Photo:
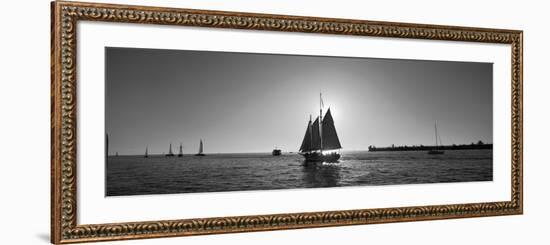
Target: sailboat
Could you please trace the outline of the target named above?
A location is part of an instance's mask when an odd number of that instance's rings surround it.
[[[146,147],[144,158],[148,158],[149,157],[148,154],[148,148]]]
[[[171,144],[171,142],[169,146],[169,150],[168,154],[164,155],[167,157],[174,157],[175,156],[172,151]]]
[[[180,142],[178,157],[182,157],[183,155],[183,148],[181,143]]]
[[[439,138],[437,129],[437,125],[435,122],[434,126],[435,132],[435,141],[436,143],[435,148],[428,151],[428,154],[433,155],[439,155],[444,154],[444,151],[440,150],[438,150],[440,141]]]
[[[338,150],[342,148],[337,134],[330,108],[327,111],[323,118],[323,105],[322,96],[320,93],[320,113],[313,123],[312,121],[311,114],[307,127],[306,132],[299,151],[301,155],[305,157],[305,162],[336,162],[340,157],[340,153],[333,150]]]
[[[194,155],[196,156],[205,156],[205,154],[203,152],[203,143],[202,138],[200,141],[199,150],[197,154]]]

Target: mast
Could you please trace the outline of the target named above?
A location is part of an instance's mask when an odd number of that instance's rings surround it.
[[[437,125],[438,124],[434,123],[435,132],[435,136],[436,148],[437,150],[438,144],[438,138]]]
[[[182,155],[183,153],[182,149],[182,145],[180,142],[179,150],[179,154]]]
[[[319,127],[320,145],[320,150],[321,154],[323,150],[323,142],[322,125],[322,111],[323,103],[322,98],[322,94],[320,91],[320,110],[319,123]]]
[[[167,154],[172,155],[173,154],[172,151],[171,144],[170,142],[169,149],[169,153]]]
[[[203,152],[203,142],[201,138],[199,148],[199,154],[202,154]]]
[[[145,153],[145,157],[148,157],[148,147],[146,147]]]

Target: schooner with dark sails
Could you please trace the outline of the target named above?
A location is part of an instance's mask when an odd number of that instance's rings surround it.
[[[342,148],[334,125],[334,121],[329,108],[323,118],[323,103],[322,96],[320,93],[320,115],[312,122],[311,115],[307,127],[306,132],[299,151],[301,155],[305,157],[305,162],[336,162],[340,158],[340,154],[338,150]]]

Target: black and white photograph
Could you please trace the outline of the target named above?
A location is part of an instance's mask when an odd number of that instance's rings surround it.
[[[124,47],[105,47],[105,196],[116,196],[316,188],[493,181],[493,63],[302,55],[132,48]]]
[[[334,244],[358,245],[367,242],[374,244],[523,244],[530,240],[545,240],[549,213],[547,208],[550,165],[547,158],[550,118],[547,113],[550,102],[547,61],[549,52],[545,2],[468,1],[452,5],[434,1],[326,1],[282,0],[252,1],[94,0],[6,1],[3,56],[2,137],[3,234],[0,244],[74,244],[78,243],[227,245]]]

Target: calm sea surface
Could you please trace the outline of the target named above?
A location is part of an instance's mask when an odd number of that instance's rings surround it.
[[[106,182],[108,196],[209,192],[301,188],[378,185],[481,181],[491,181],[493,176],[492,159],[492,150],[457,150],[446,151],[444,155],[429,155],[425,152],[343,152],[340,161],[336,163],[310,164],[304,165],[302,156],[288,153],[278,156],[273,156],[269,153],[239,154],[213,154],[202,157],[187,155],[180,158],[176,157],[152,156],[145,158],[141,156],[112,156],[108,158]]]

